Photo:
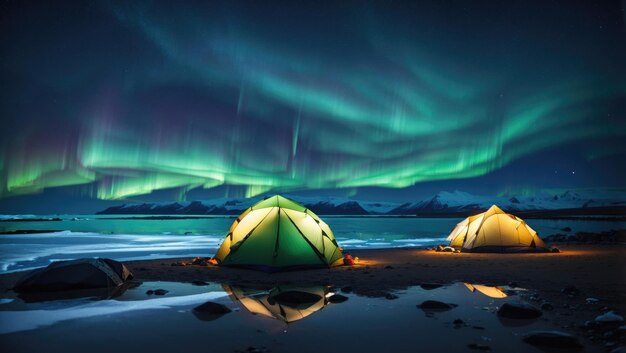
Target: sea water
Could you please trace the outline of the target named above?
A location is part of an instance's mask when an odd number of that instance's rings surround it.
[[[45,266],[53,261],[89,257],[109,257],[120,261],[172,257],[210,256],[215,253],[230,226],[234,220],[234,216],[193,216],[184,218],[172,217],[161,219],[149,218],[155,216],[67,215],[36,216],[36,218],[60,218],[60,221],[6,221],[0,222],[0,233],[6,233],[19,230],[47,230],[56,232],[24,234],[0,234],[0,272],[5,273]],[[415,246],[430,246],[443,243],[448,234],[461,219],[451,218],[369,217],[325,216],[325,220],[332,229],[339,243],[344,249],[367,248],[385,248]],[[542,236],[559,233],[572,234],[583,231],[598,232],[626,228],[626,223],[617,221],[529,219],[528,223]]]

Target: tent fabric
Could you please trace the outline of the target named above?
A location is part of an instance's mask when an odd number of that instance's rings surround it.
[[[328,303],[327,298],[328,290],[328,286],[307,286],[307,287],[287,285],[275,287],[270,290],[265,290],[223,285],[224,289],[235,301],[239,303],[248,311],[253,314],[275,319],[288,323],[300,320],[324,308]],[[285,300],[282,297],[291,294],[302,298],[304,300],[293,301]]]
[[[219,265],[250,267],[270,271],[310,267],[329,267],[339,263],[343,255],[329,226],[310,210],[289,199],[277,195],[260,201],[242,213],[234,222],[214,258]]]
[[[538,252],[549,251],[545,244],[533,229],[529,226],[521,219],[513,215],[506,213],[495,205],[493,205],[486,211],[480,214],[468,217],[457,225],[446,239],[450,242],[450,246],[468,252]]]
[[[121,263],[110,259],[96,258],[85,258],[68,261],[59,261],[51,263],[49,266],[30,272],[15,285],[14,290],[19,292],[38,291],[60,291],[84,289],[105,288],[114,288],[120,286],[133,278],[132,273]]]

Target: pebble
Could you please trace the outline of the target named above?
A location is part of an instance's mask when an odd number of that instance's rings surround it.
[[[574,286],[568,286],[568,287],[563,288],[561,292],[571,297],[578,296],[576,295],[580,294],[580,290]]]
[[[506,318],[519,319],[532,319],[540,317],[543,312],[532,305],[522,301],[514,300],[509,302],[505,303],[500,307],[498,311],[498,315]]]
[[[349,286],[346,286],[341,288],[341,291],[345,293],[351,293],[353,291],[353,287]]]
[[[610,324],[608,323],[620,323],[624,322],[624,318],[613,311],[609,311],[609,312],[603,314],[596,317],[595,320],[597,322]]]
[[[553,347],[563,349],[580,349],[582,346],[576,337],[570,334],[559,331],[533,331],[523,335],[523,341],[529,344],[540,347]]]
[[[586,304],[597,304],[599,301],[599,299],[590,297],[591,298],[586,298]]]
[[[416,306],[419,308],[425,310],[439,310],[444,311],[452,309],[457,306],[456,304],[452,304],[444,303],[439,301],[431,300],[427,300],[422,303]]]
[[[392,293],[387,293],[385,296],[386,299],[390,300],[394,300],[399,298],[398,296]]]
[[[335,294],[328,298],[328,301],[331,303],[340,303],[344,302],[348,300],[348,297],[344,296],[340,294]]]

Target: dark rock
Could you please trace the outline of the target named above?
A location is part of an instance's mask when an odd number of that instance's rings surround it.
[[[392,293],[387,293],[385,296],[386,299],[390,300],[394,300],[399,298],[398,296]]]
[[[196,280],[195,280],[191,282],[192,285],[199,286],[204,286],[209,285],[209,283],[204,281]]]
[[[528,299],[532,301],[540,301],[541,299],[542,298],[537,295],[531,295]]]
[[[582,346],[576,337],[567,333],[556,331],[533,331],[523,335],[523,341],[534,346],[541,347],[548,347],[577,350],[582,348]]]
[[[193,311],[194,315],[199,319],[205,321],[211,321],[216,319],[226,314],[231,312],[232,310],[225,306],[225,305],[213,302],[207,302],[194,308]]]
[[[580,290],[574,286],[568,286],[561,290],[562,293],[572,297],[576,296],[580,294]]]
[[[112,289],[121,286],[135,277],[133,275],[123,263],[106,258],[83,258],[81,259],[62,261],[56,261],[44,268],[37,269],[28,273],[19,280],[15,285],[13,289],[17,292],[21,293],[38,292],[50,292],[71,291],[103,288]]]
[[[153,295],[154,294],[154,290],[149,290],[145,292],[147,293],[145,294],[149,295]]]
[[[619,324],[624,322],[624,318],[613,311],[610,311],[596,317],[595,321],[602,324]]]
[[[453,326],[454,324],[455,328],[458,328],[465,325],[465,323],[462,319],[458,318],[453,321]]]
[[[209,260],[201,257],[196,257],[192,260],[191,264],[194,265],[206,266]]]
[[[569,227],[566,227],[559,229],[564,232],[570,232],[573,230]]]
[[[156,295],[162,296],[168,293],[168,291],[163,289],[158,289],[154,290],[153,294]]]
[[[236,353],[269,353],[270,351],[267,347],[263,346],[258,347],[250,346],[243,350],[235,350]]]
[[[541,310],[548,311],[550,311],[554,309],[553,305],[551,303],[545,302],[541,305]]]
[[[450,304],[438,301],[432,300],[428,300],[416,306],[419,308],[426,311],[445,311],[450,310],[457,306],[456,304]]]
[[[439,252],[443,251],[444,247],[440,245],[438,245],[435,249],[435,251]]]
[[[353,291],[353,287],[349,286],[346,286],[341,288],[341,291],[345,293],[351,293]]]
[[[480,330],[485,330],[485,328],[481,326],[472,326],[473,329]]]
[[[388,265],[384,267],[386,268],[384,269],[392,269],[394,268],[390,265]]]
[[[331,303],[340,303],[344,302],[348,300],[348,297],[344,296],[340,294],[335,294],[328,298],[328,301]]]
[[[442,287],[442,285],[441,284],[431,283],[423,283],[419,285],[421,288],[427,290],[431,290],[436,289]]]
[[[491,351],[491,347],[486,345],[471,343],[473,344],[469,344],[467,347],[474,350],[487,351]]]
[[[556,247],[551,247],[550,250],[550,252],[555,253],[559,253],[561,252],[560,249],[559,249]]]
[[[497,314],[502,317],[514,319],[532,319],[540,317],[542,314],[541,310],[528,303],[521,301],[511,301],[503,304],[498,310]]]

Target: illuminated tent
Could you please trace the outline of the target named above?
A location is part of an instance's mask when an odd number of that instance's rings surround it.
[[[270,271],[295,268],[322,267],[329,267],[340,262],[343,257],[332,232],[328,225],[311,211],[293,201],[277,195],[257,203],[242,213],[234,222],[214,258],[221,265],[250,267]]]
[[[451,247],[469,252],[541,252],[549,250],[536,232],[521,219],[513,215],[506,213],[493,204],[486,212],[476,215],[468,217],[457,225],[447,238]]]
[[[225,290],[235,301],[239,303],[252,314],[259,315],[290,323],[304,318],[324,308],[328,303],[326,296],[328,293],[328,287],[324,286],[312,286],[308,287],[296,286],[283,286],[275,287],[268,291],[264,290],[246,288],[223,285]]]

